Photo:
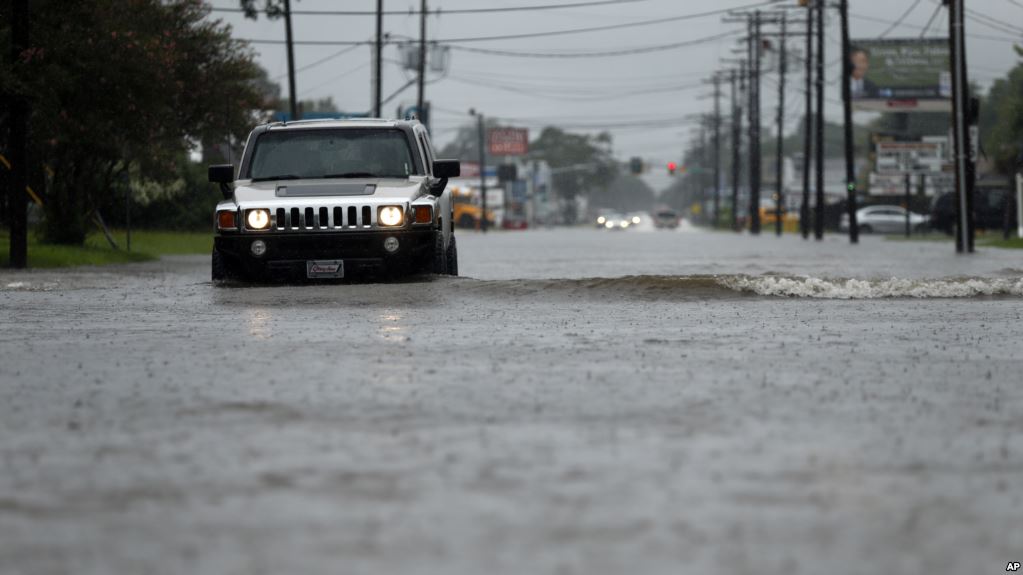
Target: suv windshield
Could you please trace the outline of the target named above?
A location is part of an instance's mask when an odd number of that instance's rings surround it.
[[[401,129],[319,129],[270,131],[260,136],[256,141],[248,176],[254,180],[379,177],[384,178],[405,178],[418,172],[406,134]]]

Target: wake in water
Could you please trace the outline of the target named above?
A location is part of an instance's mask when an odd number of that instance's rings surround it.
[[[733,276],[717,278],[721,285],[738,291],[754,293],[758,295],[836,299],[919,298],[966,298],[984,296],[1023,296],[1023,278],[1008,279],[1002,278],[973,278],[938,280],[914,280],[893,278],[885,280],[825,279],[809,277],[798,278],[766,276],[760,277]]]
[[[459,291],[465,290],[476,295],[499,297],[528,297],[589,299],[699,300],[755,296],[830,299],[932,298],[1023,297],[1023,278],[973,278],[928,280],[891,278],[886,280],[834,279],[770,275],[758,276],[736,275],[648,276],[642,275],[611,278],[499,280],[494,281],[456,280]]]

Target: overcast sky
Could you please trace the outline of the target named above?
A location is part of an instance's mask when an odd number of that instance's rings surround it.
[[[720,14],[621,29],[535,38],[452,42],[448,72],[430,75],[426,93],[434,108],[432,126],[435,141],[443,146],[473,107],[509,123],[530,127],[533,134],[545,123],[560,124],[582,131],[581,127],[605,124],[614,137],[614,151],[621,159],[637,155],[656,163],[680,158],[686,140],[694,136],[696,120],[691,116],[712,110],[711,88],[697,85],[729,64],[721,60],[732,57],[737,37],[725,37],[703,43],[640,54],[586,58],[529,58],[468,52],[457,47],[549,54],[641,48],[698,40],[745,28],[743,24],[724,22]],[[756,0],[642,0],[587,7],[474,14],[444,14],[445,9],[571,4],[584,0],[432,0],[428,8],[442,13],[428,17],[427,36],[430,41],[575,29],[670,18],[756,4]],[[1012,50],[1012,38],[1023,39],[1023,0],[970,0],[967,4],[978,16],[967,23],[970,78],[986,87],[995,78],[1002,77],[1019,59]],[[332,97],[343,111],[362,112],[371,109],[370,46],[360,46],[298,73],[296,83],[300,99]],[[874,38],[910,9],[902,24],[886,37],[919,37],[941,0],[850,0],[851,38]],[[295,40],[366,41],[375,37],[375,21],[372,16],[294,15]],[[232,24],[237,39],[284,40],[284,20],[247,20],[239,13],[215,12],[211,16]],[[826,48],[829,81],[829,116],[839,119],[838,57],[840,41],[837,16],[831,13]],[[287,94],[285,46],[278,44],[252,44],[259,61]],[[389,95],[413,76],[399,66],[399,47],[391,45],[384,48],[384,95]],[[292,10],[375,10],[376,0],[292,0]],[[386,16],[383,28],[395,38],[419,38],[419,17],[404,14]],[[793,130],[802,112],[802,69],[796,64],[788,94],[788,130]],[[302,68],[346,49],[342,46],[296,46],[296,68]],[[776,108],[776,73],[763,82],[763,121],[773,121]],[[417,95],[413,86],[385,107],[385,116],[394,115],[398,103],[413,104]],[[386,11],[418,10],[418,0],[384,0]],[[947,13],[943,8],[934,20],[927,36],[947,35]],[[215,8],[238,8],[237,0],[211,0]],[[803,39],[793,38],[790,47],[802,51]],[[792,18],[802,16],[802,10],[793,10]]]

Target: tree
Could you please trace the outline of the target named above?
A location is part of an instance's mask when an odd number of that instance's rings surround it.
[[[618,164],[611,154],[612,137],[607,131],[596,135],[572,134],[555,127],[546,127],[541,132],[540,136],[530,143],[530,155],[536,158],[546,160],[553,170],[553,185],[558,196],[567,200],[564,206],[566,222],[572,223],[576,220],[575,201],[577,197],[586,195],[593,190],[606,190],[618,175]]]
[[[1006,77],[995,81],[981,106],[980,131],[984,151],[992,160],[999,173],[1010,174],[1015,172],[1020,156],[1023,152],[1023,63],[1019,63]],[[1023,58],[1023,49],[1015,47],[1017,54]]]
[[[31,47],[20,56],[30,67],[29,73],[13,77],[11,62],[0,63],[0,76],[7,90],[23,95],[31,100],[30,137],[34,172],[41,173],[44,165],[53,173],[46,186],[44,236],[48,241],[77,244],[84,242],[89,214],[104,201],[123,174],[130,171],[148,180],[177,180],[176,161],[192,142],[223,139],[229,134],[241,140],[267,105],[257,83],[260,73],[247,46],[231,38],[229,27],[219,21],[207,20],[208,6],[195,0],[36,0],[32,5]],[[10,35],[9,19],[0,19],[0,39]]]

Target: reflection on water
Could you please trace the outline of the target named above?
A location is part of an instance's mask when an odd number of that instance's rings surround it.
[[[269,309],[260,308],[247,310],[247,322],[250,336],[256,339],[263,340],[269,340],[272,336],[272,332],[270,325],[272,318],[272,314]]]
[[[378,330],[378,337],[383,340],[393,343],[402,343],[409,340],[407,333],[408,329],[402,322],[404,317],[401,312],[394,310],[387,310],[386,312],[378,316],[379,325]]]

